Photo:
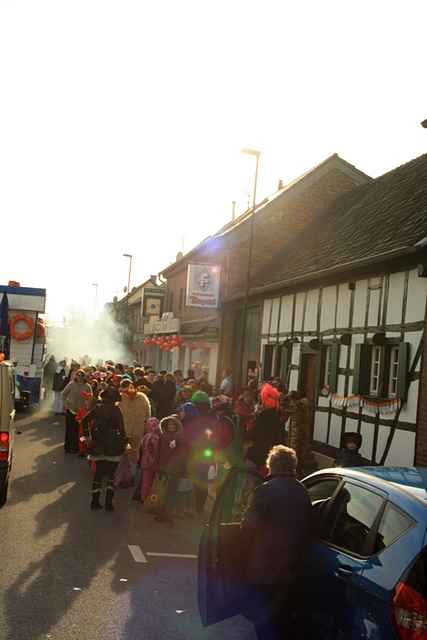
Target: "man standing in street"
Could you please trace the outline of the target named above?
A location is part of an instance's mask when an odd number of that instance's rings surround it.
[[[66,453],[79,453],[79,438],[78,434],[79,430],[78,424],[76,420],[76,414],[86,405],[88,397],[92,397],[92,388],[86,381],[85,373],[82,369],[78,369],[75,373],[73,379],[66,386],[62,392],[62,397],[66,411],[66,429],[65,434],[64,449]]]
[[[305,553],[310,543],[311,523],[311,503],[305,488],[296,478],[297,458],[294,450],[282,445],[272,447],[266,462],[270,475],[266,481],[255,490],[252,502],[242,522],[242,534],[245,546],[248,550],[247,572],[246,576],[249,587],[249,595],[247,605],[247,615],[254,623],[258,640],[281,640],[295,637],[290,627],[292,610],[296,597],[296,586]]]

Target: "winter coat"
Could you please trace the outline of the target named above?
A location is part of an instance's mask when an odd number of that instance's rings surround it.
[[[151,416],[151,409],[149,401],[145,394],[138,392],[133,398],[123,394],[118,405],[123,417],[124,424],[129,443],[131,448],[129,452],[129,460],[136,463],[140,446],[145,430],[145,423]]]
[[[159,469],[169,474],[181,477],[185,477],[188,455],[188,448],[183,433],[183,425],[177,416],[168,416],[160,421],[161,436],[158,463]],[[166,431],[166,425],[169,420],[173,420],[177,426],[177,431],[173,432]],[[175,446],[170,447],[172,442],[175,442]]]
[[[251,429],[254,423],[255,416],[255,412],[254,405],[249,405],[240,398],[235,402],[234,408],[235,414],[239,416],[240,420],[240,424],[243,431],[247,431]]]
[[[285,443],[286,437],[285,430],[281,424],[279,415],[277,411],[273,409],[265,409],[256,415],[254,426],[249,433],[248,437],[252,443],[247,452],[246,458],[254,463],[259,468],[265,465],[268,454],[271,448],[276,445]]]
[[[156,406],[156,414],[159,419],[161,419],[172,414],[175,408],[176,386],[172,381],[163,381],[159,380],[153,383],[151,393],[152,398]]]
[[[339,451],[339,452],[335,462],[335,467],[354,467],[363,466],[364,462],[362,457],[358,450],[351,450],[344,448]]]
[[[53,381],[52,390],[58,392],[59,392],[63,391],[66,385],[66,380],[67,378],[66,373],[64,368],[59,368],[53,377]]]
[[[102,460],[119,461],[126,448],[127,440],[122,415],[120,410],[116,404],[106,401],[100,401],[95,406],[82,420],[83,433],[88,440],[88,449],[90,459],[97,460]]]
[[[262,387],[260,392],[260,396],[261,402],[264,408],[273,409],[279,410],[280,398],[280,394],[279,390],[269,383],[265,383]]]
[[[311,521],[312,508],[310,500],[304,486],[293,476],[281,474],[271,476],[255,490],[253,499],[241,525],[242,539],[247,555],[246,576],[249,583],[261,585],[288,585],[295,578],[310,543]]]
[[[62,392],[62,397],[66,408],[76,415],[82,407],[87,403],[87,394],[92,395],[92,391],[91,386],[87,383],[81,383],[74,381],[68,383]]]
[[[162,433],[160,426],[156,418],[150,418],[147,422],[146,427],[148,430],[142,440],[140,463],[141,469],[154,471],[159,469],[159,464],[160,448]]]

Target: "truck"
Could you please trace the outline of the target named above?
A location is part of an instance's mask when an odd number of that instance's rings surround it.
[[[27,399],[30,404],[38,404],[43,398],[43,368],[46,352],[46,339],[44,322],[41,316],[45,312],[46,298],[46,289],[40,288],[21,287],[18,282],[11,281],[6,285],[0,285],[0,352],[5,352],[5,358],[13,363],[16,386],[16,398],[18,402]]]

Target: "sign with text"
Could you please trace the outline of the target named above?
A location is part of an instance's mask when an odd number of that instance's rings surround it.
[[[186,305],[193,307],[218,308],[219,301],[220,279],[220,268],[218,265],[206,264],[189,264],[187,274],[187,282]]]

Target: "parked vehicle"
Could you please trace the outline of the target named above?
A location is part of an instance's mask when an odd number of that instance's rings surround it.
[[[328,640],[421,640],[427,638],[427,469],[407,468],[366,467],[356,469],[338,468],[323,470],[309,476],[303,480],[312,502],[314,531],[313,542],[302,573],[303,608],[296,613],[305,631],[304,637]],[[239,543],[240,519],[254,489],[263,479],[256,474],[242,469],[231,472],[215,503],[209,524],[202,536],[199,555],[199,610],[204,625],[209,625],[242,612],[245,598],[244,570],[246,550]]]
[[[9,481],[12,466],[13,454],[14,430],[15,404],[15,383],[12,364],[6,362],[1,362],[0,365],[0,508],[4,506],[7,500]]]

